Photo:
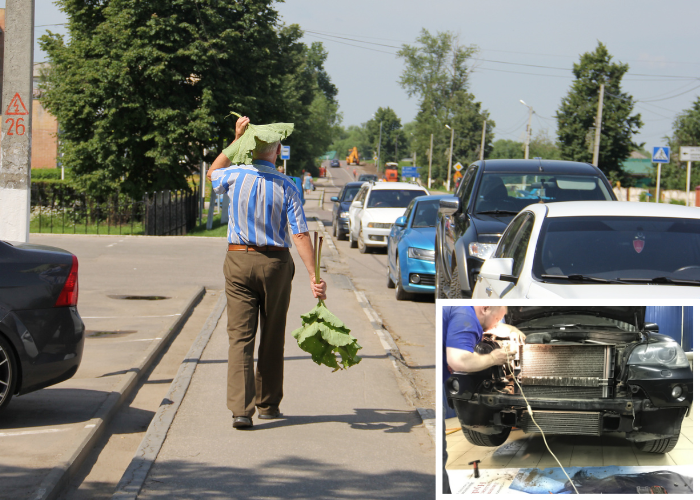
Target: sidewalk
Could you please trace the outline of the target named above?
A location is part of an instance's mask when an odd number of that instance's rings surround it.
[[[409,406],[400,391],[393,367],[354,293],[342,280],[324,273],[328,286],[328,307],[346,323],[363,348],[359,353],[364,361],[349,370],[332,373],[329,368],[317,366],[297,345],[290,333],[300,325],[299,316],[314,307],[315,301],[309,291],[307,275],[297,253],[293,251],[297,270],[287,323],[285,378],[285,397],[281,406],[283,419],[268,421],[255,419],[252,430],[233,430],[231,414],[226,407],[226,366],[228,343],[224,312],[204,352],[165,441],[138,498],[311,498],[416,499],[433,498],[435,489],[435,447],[416,410]]]

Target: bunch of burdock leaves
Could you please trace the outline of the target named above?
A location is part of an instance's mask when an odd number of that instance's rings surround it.
[[[256,146],[257,142],[272,143],[284,140],[294,131],[294,123],[277,123],[262,125],[254,125],[250,122],[243,135],[236,141],[223,151],[223,152],[233,165],[248,164],[252,164],[252,153]],[[240,118],[243,116],[233,111],[229,113]]]
[[[362,347],[357,343],[357,339],[350,335],[350,329],[345,326],[342,321],[328,310],[323,300],[319,300],[315,308],[301,316],[303,326],[291,333],[297,341],[300,348],[311,355],[314,362],[333,368],[334,372],[340,369],[346,369],[359,363],[362,359],[356,354]],[[319,284],[321,252],[323,237],[318,238],[318,233],[314,231],[314,257],[316,282]],[[336,354],[340,354],[340,365],[337,358]]]

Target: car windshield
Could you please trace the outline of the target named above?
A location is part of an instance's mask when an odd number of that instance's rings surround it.
[[[361,181],[375,181],[379,178],[376,175],[364,174],[360,176],[358,180]]]
[[[427,193],[421,190],[401,189],[376,189],[371,192],[368,201],[367,208],[405,208],[415,197],[426,195]]]
[[[602,178],[592,175],[534,174],[486,173],[482,178],[476,198],[475,211],[485,213],[497,211],[510,211],[515,214],[527,206],[536,203],[572,201],[613,200]]]
[[[435,227],[436,225],[437,213],[439,204],[439,200],[430,200],[428,201],[422,201],[417,203],[414,209],[415,214],[411,226],[413,228],[422,228]]]
[[[361,186],[355,186],[357,187],[352,187],[346,188],[343,194],[343,198],[339,201],[348,202],[352,201],[359,190]]]
[[[551,276],[578,276],[571,281],[586,277],[601,278],[609,280],[657,280],[662,282],[666,279],[679,280],[700,280],[700,220],[647,217],[580,217],[549,218],[544,221],[537,244],[533,265],[533,274],[549,282]]]

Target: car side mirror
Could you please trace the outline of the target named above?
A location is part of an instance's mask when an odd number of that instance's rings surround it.
[[[514,261],[512,258],[489,258],[483,264],[479,274],[485,278],[516,283],[519,278],[512,276]]]
[[[338,198],[337,196],[333,196],[329,199],[333,202],[338,202]]]
[[[644,326],[644,331],[656,333],[659,333],[659,325],[655,323],[645,323]]]
[[[405,216],[400,216],[402,217],[397,218],[395,222],[395,225],[399,227],[406,227],[407,223],[407,220]]]
[[[354,201],[351,203],[351,207],[354,208],[362,208],[362,202],[360,201]]]
[[[459,210],[460,203],[459,198],[453,196],[451,197],[443,198],[439,200],[439,212],[445,215],[452,215]]]

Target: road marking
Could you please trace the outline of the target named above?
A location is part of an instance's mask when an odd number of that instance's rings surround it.
[[[176,314],[165,315],[157,316],[129,316],[129,318],[155,318],[170,317],[181,316],[181,312]],[[124,316],[99,317],[93,317],[81,316],[82,319],[117,319],[124,318]]]
[[[49,429],[29,431],[4,432],[0,432],[0,437],[8,437],[28,435],[43,434],[60,432],[70,430],[67,428],[57,429]]]

